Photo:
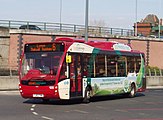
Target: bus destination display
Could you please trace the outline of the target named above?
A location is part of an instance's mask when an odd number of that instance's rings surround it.
[[[39,44],[26,44],[25,47],[25,52],[55,52],[64,51],[64,45],[63,45],[60,43],[55,44],[57,43],[41,43]]]

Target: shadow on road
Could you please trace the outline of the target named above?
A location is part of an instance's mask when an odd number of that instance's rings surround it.
[[[29,99],[25,101],[22,103],[31,104],[37,104],[48,105],[46,104],[51,105],[68,105],[79,104],[83,104],[82,99],[78,99],[66,100],[56,100],[52,99],[48,101],[45,102],[41,99]],[[91,98],[90,102],[98,102],[107,101],[121,99],[132,99],[130,98],[129,98],[124,95],[110,95],[108,96],[100,96]],[[137,93],[135,97],[141,97],[146,96],[142,93]]]
[[[101,96],[95,97],[91,99],[91,102],[96,102],[107,101],[111,100],[124,99],[133,99],[131,98],[130,98],[126,95],[122,94],[124,95],[119,94],[121,95],[113,95],[105,96]],[[146,95],[142,93],[137,93],[135,97],[142,97]]]

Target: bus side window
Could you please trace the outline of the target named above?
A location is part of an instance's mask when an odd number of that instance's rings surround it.
[[[105,76],[105,55],[101,54],[100,54],[96,56],[95,63],[95,73],[96,77],[101,77]]]
[[[128,73],[134,73],[135,69],[134,66],[135,68],[135,58],[133,57],[127,57],[127,69]]]
[[[107,76],[111,77],[115,77],[116,75],[116,65],[117,61],[116,60],[116,56],[112,56],[108,55],[107,60]]]
[[[135,60],[136,64],[135,62],[136,66],[135,65],[136,68],[135,69],[136,73],[138,73],[140,69],[141,63],[141,58],[140,57],[136,57],[136,62]]]
[[[83,76],[88,77],[93,77],[94,76],[93,71],[93,61],[92,58],[94,57],[89,54],[84,54],[83,56],[84,60],[83,58],[84,64],[83,62],[84,66],[83,71]]]
[[[118,64],[117,68],[118,66],[117,70],[118,69],[117,73],[118,72],[117,74],[119,77],[126,76],[126,61],[127,63],[126,58],[127,57],[121,56],[119,57],[118,58],[118,62],[117,60]]]

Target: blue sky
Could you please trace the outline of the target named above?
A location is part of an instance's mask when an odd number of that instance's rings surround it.
[[[61,0],[0,0],[0,20],[16,20],[31,21],[50,22],[59,23],[60,21],[60,2]],[[136,17],[136,8],[136,0],[89,0],[89,19],[90,23],[94,23],[91,21],[103,21],[107,27],[126,28],[132,28],[134,21],[135,23]],[[61,19],[62,23],[75,24],[81,24],[81,25],[85,24],[85,1],[87,0],[62,0],[62,12]],[[156,14],[159,18],[163,18],[163,0],[137,0],[137,20],[140,21],[141,19],[146,17],[146,15],[151,14]]]

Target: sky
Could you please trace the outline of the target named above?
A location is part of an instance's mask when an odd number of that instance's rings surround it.
[[[84,25],[85,23],[85,8],[86,0],[4,0],[0,0],[0,20],[9,20],[24,21],[43,22],[60,23],[60,20],[62,23],[69,24],[73,24]],[[144,18],[149,14],[154,14],[158,16],[159,18],[163,18],[163,0],[137,0],[137,11],[136,8],[136,0],[89,0],[89,26],[91,23],[91,25],[95,23],[94,21],[101,21],[106,27],[119,28],[133,28],[133,25],[136,20],[139,21]],[[136,18],[136,14],[137,12],[137,16]],[[62,1],[62,4],[60,4],[61,2]]]

